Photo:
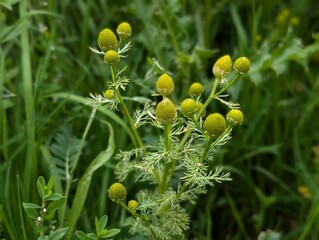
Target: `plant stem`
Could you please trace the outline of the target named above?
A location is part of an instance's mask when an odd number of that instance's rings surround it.
[[[74,171],[75,171],[76,167],[81,155],[82,149],[84,145],[85,140],[87,136],[88,132],[93,121],[96,113],[97,108],[95,107],[94,107],[91,112],[90,117],[83,134],[81,140],[79,147],[76,154],[75,163],[73,169],[70,170],[70,174],[68,179],[67,180],[67,184],[65,192],[65,196],[66,200],[63,206],[62,211],[60,217],[60,222],[61,226],[62,226],[64,222],[66,209],[67,203],[67,201],[72,183]]]
[[[158,190],[159,194],[161,194],[165,191],[166,187],[167,179],[169,171],[171,167],[171,163],[167,161],[169,159],[164,159],[164,168],[161,182],[160,183]],[[164,127],[164,135],[165,147],[165,151],[168,152],[170,150],[171,146],[170,134],[171,130],[171,124],[165,124]]]
[[[214,84],[214,85],[209,97],[208,98],[201,109],[200,110],[196,115],[195,119],[198,121],[201,115],[206,109],[209,104],[215,97],[215,93],[218,85],[219,85],[220,79],[217,79],[216,77]],[[189,137],[192,132],[192,131],[190,128],[184,135],[180,143],[179,150],[181,150],[184,146]]]
[[[117,203],[121,206],[130,213],[130,214],[136,218],[138,218],[144,221],[149,228],[155,240],[156,238],[157,240],[157,238],[154,232],[150,227],[150,224],[148,218],[140,214],[139,214],[135,211],[127,207],[127,206],[122,200],[121,202]]]
[[[231,131],[232,127],[233,126],[228,125],[224,132],[224,133],[214,140],[214,138],[210,136],[207,142],[203,153],[197,162],[200,164],[201,163],[204,161],[208,153],[209,149],[214,147],[219,141],[220,140],[227,134]],[[188,185],[184,183],[180,190],[177,192],[176,196],[177,200],[186,189],[187,191]]]
[[[143,149],[144,147],[143,143],[142,142],[136,127],[128,110],[124,101],[122,97],[119,89],[115,89],[116,93],[117,96],[123,109],[124,113],[124,114],[128,120],[129,124],[136,139],[139,147]],[[111,66],[112,79],[114,83],[115,83],[117,79],[116,76],[116,70],[115,66]]]
[[[198,163],[202,163],[206,157],[209,150],[210,149],[214,139],[212,138],[214,137],[209,136],[209,138],[207,142],[204,150],[202,154],[200,160],[199,158]]]
[[[20,4],[20,18],[24,20],[21,25],[21,37],[20,41],[21,47],[21,62],[22,76],[24,95],[25,110],[26,116],[27,142],[27,146],[26,163],[24,167],[23,178],[24,185],[24,189],[23,193],[25,197],[24,199],[29,200],[33,195],[31,189],[33,178],[34,180],[33,176],[37,176],[37,157],[35,153],[36,144],[35,139],[35,113],[34,104],[33,87],[32,76],[31,57],[31,53],[29,37],[29,19],[27,18],[28,14],[28,0],[23,0]]]

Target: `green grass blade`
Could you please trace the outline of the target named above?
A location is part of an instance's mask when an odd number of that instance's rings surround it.
[[[106,150],[101,152],[93,161],[89,166],[84,174],[80,180],[76,191],[72,206],[69,214],[69,218],[67,222],[68,230],[65,239],[70,239],[72,235],[75,228],[76,223],[82,211],[88,192],[93,174],[96,170],[102,166],[108,161],[110,160],[113,154],[115,147],[114,138],[114,134],[112,126],[108,123],[106,123],[108,126],[110,134],[109,137],[108,146]]]

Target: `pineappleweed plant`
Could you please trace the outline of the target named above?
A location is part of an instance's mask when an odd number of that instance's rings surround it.
[[[223,167],[214,165],[214,153],[217,147],[226,144],[231,137],[232,128],[243,123],[243,114],[240,110],[240,105],[227,100],[228,96],[226,92],[239,78],[250,70],[250,61],[245,57],[240,57],[233,63],[229,55],[222,56],[213,64],[212,72],[215,78],[213,87],[205,100],[204,97],[204,86],[198,82],[192,84],[189,89],[189,96],[178,106],[170,97],[174,91],[174,79],[168,74],[163,71],[154,84],[158,96],[162,99],[156,104],[149,100],[139,109],[133,113],[129,111],[124,99],[129,99],[129,95],[124,97],[126,88],[130,81],[124,74],[127,67],[119,68],[121,62],[127,55],[132,46],[130,39],[133,30],[128,22],[122,22],[116,30],[117,35],[110,29],[105,29],[100,32],[98,39],[99,49],[91,48],[93,52],[104,56],[104,62],[110,68],[112,79],[106,83],[108,87],[103,94],[90,94],[89,103],[95,106],[100,105],[115,111],[121,109],[129,124],[134,137],[132,149],[119,151],[115,157],[117,164],[115,171],[118,181],[111,185],[108,192],[108,197],[129,212],[131,216],[127,218],[125,223],[129,228],[129,233],[142,235],[152,239],[176,239],[183,238],[183,233],[189,228],[190,218],[185,208],[185,202],[195,203],[200,194],[206,193],[207,189],[217,183],[231,180],[230,174],[223,171]],[[144,143],[139,133],[139,128],[151,126],[160,129],[163,134],[153,143]],[[123,183],[128,178],[137,182],[149,183],[149,188],[140,190],[134,197],[127,198],[127,191]],[[225,118],[221,113],[207,113],[208,107],[214,100],[226,106],[229,110]]]

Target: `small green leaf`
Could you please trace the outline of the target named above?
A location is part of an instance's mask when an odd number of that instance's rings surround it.
[[[58,240],[62,239],[62,238],[66,233],[68,229],[68,227],[64,228],[62,228],[57,230],[52,234],[49,236],[48,240]]]
[[[99,218],[95,217],[95,225],[97,237],[98,235],[99,237],[101,230],[98,219]]]
[[[46,235],[42,236],[41,236],[36,240],[46,240],[50,238]]]
[[[48,201],[51,201],[58,200],[62,198],[62,195],[58,193],[54,193],[48,197],[44,198]]]
[[[50,213],[55,211],[61,206],[62,206],[65,201],[65,198],[61,198],[57,200],[55,200],[48,205],[47,210]]]
[[[77,230],[75,233],[76,237],[80,240],[88,240],[89,239],[86,234],[87,233],[85,233],[82,231]]]
[[[51,176],[47,185],[48,189],[48,190],[52,190],[52,189],[54,185],[54,178],[55,177]]]
[[[45,194],[45,190],[44,188],[46,187],[46,183],[44,178],[41,176],[40,176],[37,181],[37,186],[40,197],[42,198],[44,197],[46,193]]]
[[[109,216],[105,215],[100,219],[99,224],[99,226],[100,232],[105,229],[106,225],[108,221],[108,217]],[[101,235],[99,234],[97,233],[97,235]]]
[[[109,238],[114,236],[118,234],[121,230],[116,228],[112,229],[111,229],[107,231],[105,235],[101,236],[103,235],[100,235],[101,238]]]
[[[38,205],[33,203],[26,203],[24,202],[22,203],[24,208],[27,209],[25,208],[30,208],[41,209],[41,206]]]
[[[38,219],[36,218],[40,215],[39,214],[34,208],[26,208],[24,209],[28,217],[32,219],[33,220]]]

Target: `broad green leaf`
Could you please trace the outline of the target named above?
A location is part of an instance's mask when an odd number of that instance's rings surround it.
[[[54,193],[52,194],[48,197],[44,198],[48,201],[51,201],[58,200],[62,198],[62,195],[58,193]]]
[[[51,176],[47,185],[48,189],[48,190],[52,190],[52,189],[54,185],[54,178],[55,177]]]
[[[75,233],[76,237],[80,240],[88,240],[89,239],[86,234],[82,231],[77,230]]]
[[[104,228],[101,229],[99,223],[99,221],[97,217],[95,217],[95,225],[96,233],[99,237],[101,230],[104,230],[102,229]]]
[[[96,170],[102,166],[108,161],[110,160],[114,152],[115,147],[114,140],[114,134],[112,126],[106,122],[109,129],[109,133],[108,146],[106,150],[101,152],[91,163],[81,178],[78,184],[75,195],[69,215],[68,223],[69,229],[65,238],[66,240],[70,239],[74,230],[76,222],[77,222],[83,208],[88,192],[93,174]]]
[[[62,206],[65,201],[65,198],[61,198],[57,200],[55,200],[48,205],[47,210],[50,213],[55,211],[61,206]]]
[[[107,231],[105,235],[101,236],[103,235],[99,236],[102,238],[109,238],[114,236],[118,234],[121,230],[116,228],[112,229],[111,229]]]
[[[63,238],[66,233],[68,229],[68,227],[65,228],[57,229],[54,233],[49,236],[48,240],[59,240]]]
[[[104,230],[102,229],[105,229],[108,219],[108,217],[109,216],[105,215],[100,219],[99,224],[99,226],[100,232]]]
[[[37,219],[39,215],[39,213],[33,208],[24,208],[25,212],[26,212],[27,216],[33,220]]]
[[[38,205],[33,203],[26,203],[24,202],[22,203],[24,208],[27,209],[25,208],[30,208],[41,209],[41,206]]]
[[[38,237],[38,239],[36,240],[46,240],[50,238],[46,235],[45,235],[43,236]]]
[[[45,192],[44,188],[46,187],[46,183],[44,178],[41,176],[40,176],[37,181],[37,186],[40,197],[43,198],[45,196]]]

